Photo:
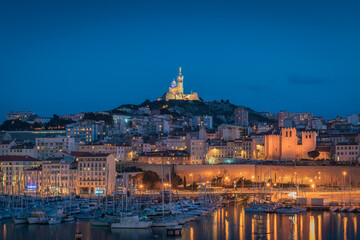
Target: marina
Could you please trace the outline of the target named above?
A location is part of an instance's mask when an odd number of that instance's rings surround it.
[[[360,214],[356,213],[345,213],[325,211],[309,211],[295,214],[271,213],[246,213],[244,204],[240,203],[233,203],[216,210],[208,216],[201,216],[195,221],[191,221],[183,225],[181,236],[168,236],[166,227],[154,227],[143,229],[117,229],[109,227],[105,227],[93,226],[89,220],[80,219],[70,222],[52,225],[32,225],[24,224],[16,225],[12,219],[7,219],[1,220],[1,239],[28,239],[32,240],[51,239],[75,239],[75,232],[81,232],[82,239],[105,239],[109,240],[122,239],[215,239],[326,239],[360,239],[359,230]]]

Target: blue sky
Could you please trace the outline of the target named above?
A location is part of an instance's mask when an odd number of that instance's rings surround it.
[[[185,92],[197,91],[202,98],[209,101],[227,99],[236,104],[247,106],[259,111],[277,112],[283,109],[293,112],[306,111],[329,118],[360,112],[360,2],[351,1],[172,1],[54,1],[2,1],[0,9],[0,120],[4,120],[6,113],[10,111],[32,111],[44,116],[77,112],[107,110],[126,103],[141,103],[146,99],[155,100],[165,92],[181,66],[183,70]]]

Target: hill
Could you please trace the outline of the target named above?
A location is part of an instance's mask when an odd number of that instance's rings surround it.
[[[214,101],[210,102],[200,101],[183,101],[179,100],[161,101],[152,101],[147,100],[139,105],[132,105],[130,104],[122,105],[115,109],[110,111],[112,113],[118,113],[122,114],[127,113],[120,109],[138,110],[141,107],[148,107],[153,112],[157,110],[162,114],[168,114],[185,116],[190,117],[200,115],[208,115],[213,117],[214,127],[224,123],[229,124],[234,124],[234,111],[238,106],[230,103],[229,101]],[[264,116],[260,113],[253,110],[249,108],[245,107],[249,112],[249,121],[251,125],[260,122],[265,122],[269,124],[274,124],[275,121]]]

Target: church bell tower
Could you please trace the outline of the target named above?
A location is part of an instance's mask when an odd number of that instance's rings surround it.
[[[181,73],[181,67],[179,67],[179,74],[177,78],[177,83],[179,91],[179,95],[183,95],[184,91],[183,93],[183,77]]]

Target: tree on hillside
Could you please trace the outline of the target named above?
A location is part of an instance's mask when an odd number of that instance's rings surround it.
[[[22,131],[31,130],[31,125],[29,123],[19,120],[5,120],[1,126],[0,124],[0,130],[5,131]]]
[[[36,123],[32,124],[31,128],[34,129],[39,129],[43,128],[43,125],[41,123],[35,122]]]
[[[90,112],[89,113],[85,113],[84,119],[91,120],[100,121],[104,121],[106,125],[112,125],[113,123],[113,117],[110,115],[101,114],[97,114]]]
[[[312,151],[308,152],[308,157],[313,159],[314,161],[315,159],[316,158],[321,154],[317,151]]]
[[[156,189],[160,183],[161,182],[160,178],[158,174],[152,171],[145,171],[144,170],[143,177],[142,181],[144,185],[145,185],[147,189]]]
[[[74,121],[64,119],[55,114],[54,114],[50,121],[49,122],[45,124],[46,129],[64,129],[68,123],[69,124],[74,123]]]

